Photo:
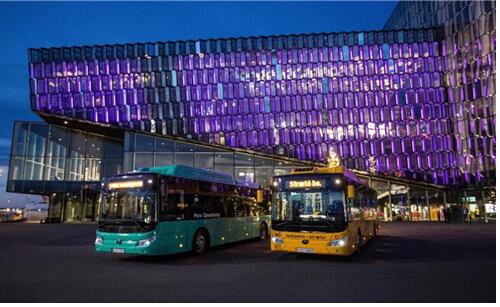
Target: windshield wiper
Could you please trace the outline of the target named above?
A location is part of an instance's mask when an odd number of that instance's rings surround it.
[[[278,223],[277,223],[273,226],[278,227],[288,224],[289,224],[294,221],[283,221]]]

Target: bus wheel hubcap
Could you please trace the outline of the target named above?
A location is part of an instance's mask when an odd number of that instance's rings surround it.
[[[198,250],[203,250],[203,249],[205,245],[205,240],[203,236],[201,235],[200,234],[197,238],[196,242],[196,246]]]

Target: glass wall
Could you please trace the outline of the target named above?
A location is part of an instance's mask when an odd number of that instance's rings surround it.
[[[409,190],[408,186],[404,184],[390,183],[391,207],[393,221],[411,221],[411,216],[410,207],[408,201],[408,194]]]
[[[463,205],[467,210],[467,214],[464,214],[464,220],[471,223],[475,223],[484,221],[485,217],[485,208],[483,200],[483,192],[480,190],[468,190],[470,189],[464,191],[463,201]]]
[[[255,182],[254,156],[240,153],[235,153],[234,162],[235,166],[235,170],[234,172],[235,176],[234,178],[241,181],[250,182]]]
[[[41,123],[31,123],[15,122],[14,139],[15,145],[12,152],[9,180],[12,184],[7,190],[13,192],[38,192],[47,190],[30,190],[31,181],[36,181],[38,186],[48,185],[48,187],[57,186],[52,183],[58,181],[64,183],[70,181],[83,181],[87,182],[98,181],[102,178],[122,171],[123,157],[123,146],[119,140],[114,140],[82,131],[74,130],[63,127]],[[25,186],[18,185],[25,182]],[[60,187],[61,183],[56,185]]]
[[[359,175],[369,181],[371,187],[377,191],[378,205],[377,212],[379,220],[384,221],[411,221],[415,222],[426,221],[445,221],[445,208],[456,207],[455,205],[450,203],[445,200],[444,188],[440,188],[434,185],[428,185],[424,183],[412,183],[394,178],[390,178],[385,180],[377,177],[371,177],[364,175]],[[448,221],[457,221],[457,217],[453,217],[451,210],[447,212],[448,216]]]
[[[81,221],[82,219],[82,212],[84,208],[84,205],[78,194],[68,193],[67,192],[64,196],[65,200],[65,209],[63,217],[64,222],[70,222]]]
[[[311,164],[306,163],[294,162],[284,159],[270,158],[255,154],[243,152],[231,148],[223,149],[217,147],[191,143],[174,140],[162,137],[156,137],[139,133],[125,132],[125,171],[130,171],[138,169],[142,167],[159,166],[174,164],[192,166],[215,171],[232,175],[237,180],[249,182],[254,182],[266,186],[272,186],[272,176],[287,174],[295,167],[303,167]]]
[[[490,187],[483,190],[483,198],[485,209],[485,222],[495,222],[496,220],[496,190],[494,187]]]
[[[274,172],[273,159],[271,159],[260,157],[255,157],[254,159],[255,173],[255,182],[264,186],[271,186],[273,183],[272,179],[274,174]]]
[[[7,187],[8,192],[39,194],[49,196],[49,218],[54,221],[60,220],[69,221],[88,221],[95,220],[96,214],[96,194],[99,187],[94,187],[92,183],[97,183],[104,177],[123,172],[123,141],[61,126],[44,123],[22,122],[16,122],[14,126],[13,143]]]
[[[372,188],[376,190],[377,194],[377,215],[379,220],[386,221],[392,221],[392,210],[391,201],[390,188],[389,181],[385,180],[371,179],[370,182]]]
[[[63,194],[65,193],[51,193],[49,198],[48,219],[49,222],[62,222],[63,220]]]
[[[410,201],[411,219],[413,221],[429,221],[430,217],[436,217],[435,221],[444,220],[442,209],[436,216],[433,210],[430,216],[429,211],[429,204],[427,200],[427,190],[417,187],[411,186],[409,192]],[[441,202],[434,204],[437,206],[444,207],[444,203],[441,199]]]

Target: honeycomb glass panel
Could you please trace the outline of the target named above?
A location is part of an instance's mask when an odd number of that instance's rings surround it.
[[[485,146],[463,146],[465,139],[473,143],[494,142],[495,58],[494,24],[489,13],[468,17],[474,26],[452,27],[443,34],[435,27],[446,22],[436,11],[427,16],[405,17],[420,11],[412,4],[397,7],[383,31],[312,34],[192,41],[167,42],[46,49],[30,49],[30,87],[32,107],[38,113],[54,115],[144,132],[149,135],[137,134],[134,144],[127,144],[138,153],[173,153],[173,162],[217,169],[233,174],[246,173],[241,177],[265,183],[276,165],[272,162],[267,166],[240,164],[224,152],[219,159],[216,152],[211,163],[210,154],[188,149],[177,150],[172,141],[155,138],[153,134],[170,136],[266,153],[273,153],[311,162],[326,162],[328,148],[335,148],[345,163],[361,170],[366,167],[363,161],[370,154],[380,161],[379,174],[400,175],[413,180],[420,176],[411,172],[399,173],[400,161],[408,161],[409,170],[421,169],[420,180],[441,184],[448,180],[442,171],[447,170],[452,182],[482,177],[489,179],[495,164],[483,163],[477,169],[465,168],[459,173],[440,165],[436,159],[443,151],[452,152],[465,149],[471,161],[483,161]],[[438,146],[432,136],[451,137],[450,141]],[[407,160],[414,150],[429,156]],[[71,139],[67,157],[79,159],[72,147]],[[57,59],[74,59],[61,64]],[[163,156],[153,155],[153,163]],[[446,10],[457,10],[446,3]],[[100,158],[96,152],[91,158]],[[33,152],[32,156],[44,156]],[[53,149],[35,148],[44,151]],[[403,28],[420,30],[399,30]]]

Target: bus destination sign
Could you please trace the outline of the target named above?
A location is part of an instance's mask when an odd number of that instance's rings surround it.
[[[288,186],[286,186],[290,189],[310,188],[324,188],[325,186],[325,181],[324,179],[322,180],[309,179],[305,180],[292,180],[288,181]]]
[[[141,180],[137,180],[133,181],[129,181],[113,182],[109,183],[108,186],[109,189],[119,189],[134,188],[138,188],[143,187],[143,181]]]

